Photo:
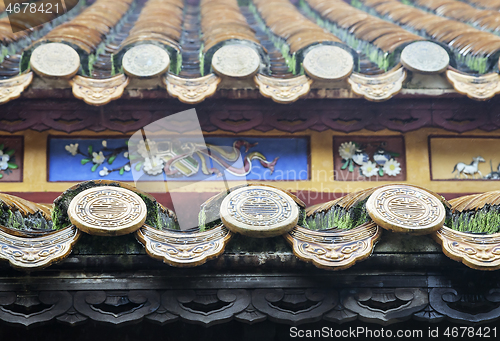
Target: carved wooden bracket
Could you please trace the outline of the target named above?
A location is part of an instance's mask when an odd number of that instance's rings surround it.
[[[300,259],[307,262],[311,262],[317,267],[330,270],[342,270],[351,267],[356,263],[369,257],[375,244],[379,239],[381,235],[381,230],[374,222],[369,222],[350,230],[320,231],[314,231],[298,226],[283,237],[292,245],[294,254]]]
[[[0,228],[0,258],[9,261],[12,266],[22,270],[27,270],[29,271],[46,267],[68,256],[71,251],[73,246],[80,236],[80,231],[73,226],[70,226],[61,230],[33,237],[27,236],[17,236],[7,232],[7,228]]]
[[[461,262],[471,268],[479,270],[495,270],[500,269],[500,233],[485,235],[459,232],[451,229],[444,226],[432,235],[433,239],[441,245],[444,253],[451,259]]]
[[[12,78],[7,79],[3,80],[0,80],[0,104],[6,103],[11,100],[19,98],[21,94],[31,83],[33,78],[33,72],[27,72],[29,73],[19,75]]]
[[[406,78],[406,71],[401,67],[390,70],[383,74],[371,76],[357,73],[352,73],[348,80],[353,92],[364,97],[366,99],[372,101],[384,101],[389,99],[401,91],[403,82]]]
[[[491,98],[495,95],[500,92],[500,76],[496,73],[492,73],[479,76],[473,76],[460,73],[452,70],[447,70],[446,76],[457,92],[468,96],[469,98],[477,100],[487,100]]]
[[[205,263],[206,261],[217,257],[223,253],[227,243],[231,238],[233,234],[222,225],[216,227],[207,231],[193,233],[169,231],[161,231],[147,225],[145,225],[136,232],[136,237],[145,247],[148,254],[152,257],[156,259],[162,260],[170,265],[178,267],[194,267]]]
[[[123,94],[125,87],[129,84],[129,80],[125,75],[121,74],[114,77],[105,79],[96,79],[79,76],[75,76],[70,82],[72,86],[73,95],[77,98],[85,101],[85,103],[96,106],[99,106],[107,104],[113,100],[119,99]]]
[[[198,78],[182,78],[168,73],[166,77],[162,79],[167,88],[168,93],[172,96],[178,98],[181,102],[189,104],[196,104],[201,102],[215,93],[217,89],[217,87],[221,80],[218,76],[211,74]]]
[[[299,99],[299,98],[308,94],[310,90],[310,86],[313,81],[304,75],[288,79],[283,79],[273,78],[259,74],[254,77],[254,82],[258,87],[260,92],[264,97],[271,98],[274,102],[286,104],[294,102]]]

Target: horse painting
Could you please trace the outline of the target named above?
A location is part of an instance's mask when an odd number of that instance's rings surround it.
[[[466,179],[468,179],[468,175],[471,175],[473,179],[475,178],[475,174],[479,174],[479,175],[482,179],[482,175],[481,173],[478,169],[478,164],[481,162],[485,162],[484,158],[480,156],[476,156],[478,157],[474,157],[472,162],[468,165],[464,163],[461,162],[456,164],[453,169],[452,173],[457,172],[457,173],[454,178],[460,178],[461,173],[462,174],[464,175]]]

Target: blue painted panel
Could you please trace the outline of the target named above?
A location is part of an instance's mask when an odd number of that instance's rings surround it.
[[[187,176],[179,172],[173,176],[166,176],[165,172],[157,175],[149,175],[144,173],[144,164],[136,169],[137,162],[145,160],[139,157],[134,160],[130,171],[120,171],[129,161],[124,154],[128,149],[126,144],[127,138],[102,137],[98,138],[67,138],[51,137],[48,144],[49,152],[49,181],[80,181],[102,179],[125,181],[134,181],[134,177],[139,178],[143,181],[162,181],[167,180],[184,181],[221,180],[223,179],[212,174],[204,175],[201,169],[202,162],[201,157],[205,159],[208,168],[216,168],[220,173],[224,173],[226,180],[244,180],[280,181],[309,180],[308,150],[309,139],[304,137],[300,138],[238,137],[205,137],[206,145],[225,146],[227,150],[232,150],[233,144],[237,141],[246,141],[245,145],[240,147],[241,156],[236,162],[227,160],[215,151],[211,150],[212,156],[194,154],[190,163],[196,166],[191,175]],[[89,157],[89,147],[96,153],[102,152],[106,159],[101,165],[93,162],[94,157]],[[78,153],[73,156],[70,152],[70,144],[78,144]],[[216,159],[232,167],[232,172],[224,171],[225,167],[219,164]],[[115,152],[117,157],[109,164],[109,157]],[[272,163],[277,157],[272,174],[271,173]],[[251,166],[250,172],[245,175],[245,164],[248,171]],[[107,143],[105,148],[102,143],[103,139]],[[104,167],[111,171],[107,175]],[[248,152],[244,147],[249,146]],[[157,144],[163,142],[159,140]]]

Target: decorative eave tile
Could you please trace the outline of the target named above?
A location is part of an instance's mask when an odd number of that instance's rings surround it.
[[[125,87],[129,84],[129,80],[125,75],[121,74],[114,77],[105,79],[96,79],[79,76],[75,76],[71,81],[73,93],[76,98],[84,100],[88,104],[96,106],[99,106],[107,104],[113,100],[119,99],[123,94]]]
[[[299,98],[308,94],[310,90],[310,86],[313,81],[304,75],[288,79],[282,79],[265,76],[261,74],[257,74],[254,78],[255,83],[258,87],[260,92],[264,97],[271,98],[274,102],[286,104],[294,102],[299,99]]]
[[[30,271],[47,267],[56,262],[66,257],[71,253],[73,246],[80,237],[80,231],[73,226],[70,226],[61,230],[34,237],[28,236],[15,235],[7,232],[7,228],[0,228],[0,259],[5,259],[14,267],[23,270]]]
[[[311,262],[317,267],[329,270],[341,270],[346,269],[352,266],[356,263],[369,257],[373,250],[374,245],[379,239],[381,235],[381,230],[374,222],[370,222],[349,230],[323,231],[314,231],[298,226],[288,233],[283,235],[287,242],[292,245],[294,254],[300,259],[307,262]]]
[[[223,253],[226,245],[233,235],[228,229],[221,225],[207,231],[188,233],[190,232],[161,231],[147,225],[145,225],[136,232],[136,237],[145,247],[147,253],[154,258],[176,267],[194,267],[205,263],[206,261],[217,257]]]
[[[0,80],[0,104],[6,103],[11,100],[19,98],[21,94],[31,83],[33,78],[33,72],[29,72],[24,74],[23,74],[4,80]]]
[[[196,104],[201,102],[215,93],[217,89],[217,87],[221,80],[219,77],[214,74],[210,74],[199,78],[182,78],[171,74],[167,74],[163,81],[167,88],[168,93],[172,96],[178,98],[181,102],[189,104]]]
[[[459,232],[444,226],[439,230],[432,234],[433,239],[440,244],[445,255],[454,260],[462,263],[471,268],[478,270],[495,270],[500,269],[500,233],[485,235]]]
[[[479,76],[473,76],[460,73],[452,70],[447,70],[446,76],[457,92],[468,96],[469,98],[477,100],[488,100],[500,92],[500,75],[496,73],[491,73]]]
[[[366,99],[370,101],[384,101],[389,99],[401,91],[403,82],[406,78],[406,72],[403,67],[398,67],[383,74],[371,76],[372,75],[365,75],[357,73],[352,73],[348,80],[353,92],[364,97]]]

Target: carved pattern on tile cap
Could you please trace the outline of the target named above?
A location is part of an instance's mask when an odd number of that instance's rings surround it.
[[[401,54],[401,63],[409,70],[426,74],[433,74],[440,73],[446,70],[449,64],[450,59],[446,50],[436,43],[428,41],[418,41],[420,42],[415,42],[408,45],[404,48]]]
[[[8,79],[0,80],[0,104],[2,104],[15,99],[19,98],[21,94],[31,83],[33,78],[33,72],[27,72],[29,73],[22,74]]]
[[[67,257],[71,252],[72,248],[80,236],[80,233],[73,225],[64,229],[35,237],[28,237],[16,236],[6,232],[8,229],[4,228],[0,228],[0,258],[8,261],[14,267],[20,270],[25,270],[29,271],[44,268]]]
[[[485,235],[466,233],[453,230],[445,226],[444,226],[432,235],[434,240],[440,244],[445,255],[454,260],[462,263],[471,268],[478,270],[496,270],[500,269],[500,233]]]
[[[134,77],[154,77],[163,74],[168,70],[170,63],[170,58],[167,52],[161,47],[151,44],[141,44],[133,47],[126,52],[123,57],[122,62],[124,72],[129,76]]]
[[[371,222],[357,227],[351,230],[314,231],[298,226],[283,237],[292,245],[294,254],[300,259],[307,262],[312,262],[316,267],[329,270],[344,270],[365,259],[371,255],[375,244],[380,238],[381,234],[381,230],[375,223]]]
[[[217,89],[217,87],[221,80],[218,76],[211,74],[198,78],[183,78],[170,74],[169,74],[163,80],[167,88],[168,93],[172,96],[178,98],[181,102],[189,104],[196,104],[201,102],[215,93]]]
[[[370,101],[384,101],[389,99],[401,91],[403,82],[406,78],[406,73],[403,67],[398,67],[383,74],[372,76],[356,73],[352,73],[348,80],[348,81],[351,86],[352,91]]]
[[[291,103],[308,94],[310,90],[310,85],[312,84],[312,80],[303,75],[288,79],[281,79],[265,76],[261,74],[257,74],[254,78],[255,83],[259,88],[260,93],[265,97],[267,97],[278,103]]]
[[[420,188],[406,185],[389,185],[377,189],[368,199],[366,206],[367,211],[373,221],[383,228],[397,232],[403,232],[417,234],[426,234],[431,233],[442,227],[444,223],[446,214],[445,208],[441,201],[434,195]]]
[[[84,232],[91,234],[105,236],[114,236],[126,234],[133,232],[140,228],[145,222],[147,214],[147,209],[145,203],[138,195],[131,191],[123,188],[111,186],[99,186],[83,191],[73,198],[68,209],[68,215],[72,223]]]
[[[460,73],[453,70],[448,70],[445,74],[457,92],[463,94],[472,99],[479,100],[488,100],[500,92],[500,75],[496,73],[492,73],[479,76],[473,76]]]
[[[354,62],[352,55],[345,50],[337,46],[325,45],[317,45],[308,52],[304,58],[303,65],[305,72],[314,79],[323,80],[340,80],[346,78],[353,72]]]
[[[201,232],[191,232],[169,231],[168,230],[160,231],[147,225],[145,225],[136,232],[136,237],[144,246],[148,255],[154,258],[176,267],[193,267],[203,264],[208,260],[215,258],[222,254],[228,241],[229,241],[233,234],[222,225],[213,228],[207,231]]]
[[[37,46],[31,55],[30,62],[31,68],[39,75],[43,77],[58,78],[70,78],[76,74],[80,67],[80,58],[77,52],[71,47],[62,43],[50,43]]]
[[[290,196],[282,191],[271,187],[261,186],[249,186],[234,190],[223,199],[220,209],[221,220],[227,228],[236,233],[240,233],[247,236],[261,238],[277,236],[286,233],[296,226],[299,218],[299,211],[298,206]]]
[[[217,50],[214,54],[212,60],[212,68],[217,73],[224,76],[236,78],[245,78],[253,75],[258,71],[260,64],[260,58],[257,52],[250,46],[233,44],[235,45],[226,45]]]
[[[114,77],[105,79],[97,79],[75,76],[70,82],[72,86],[73,95],[77,98],[84,100],[84,102],[90,105],[100,106],[107,104],[113,100],[120,98],[123,94],[125,87],[129,84],[129,80],[125,75],[121,74]]]

